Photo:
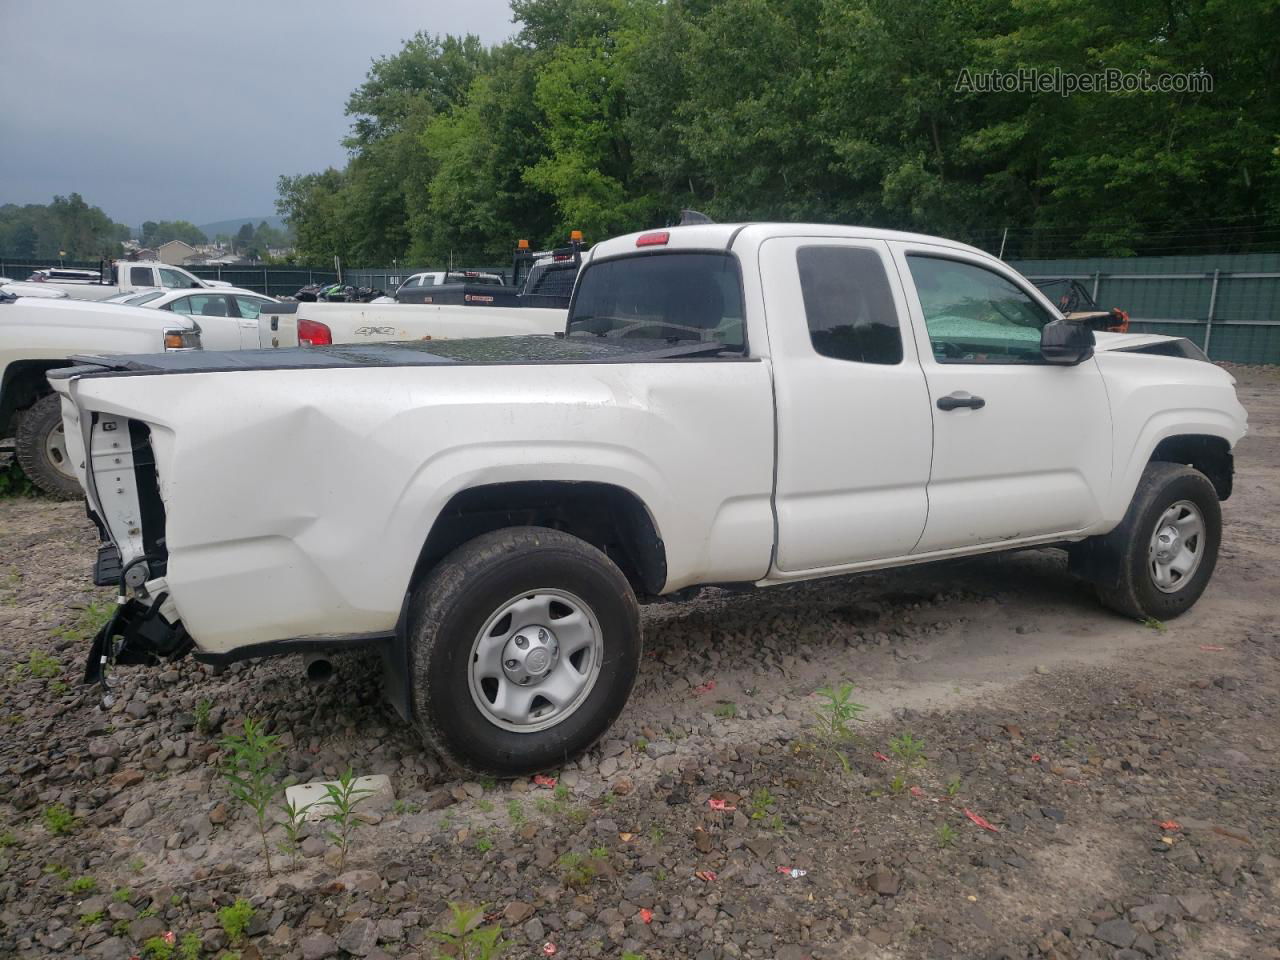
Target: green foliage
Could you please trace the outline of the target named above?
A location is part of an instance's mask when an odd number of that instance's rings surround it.
[[[954,797],[959,793],[962,783],[959,775],[953,775],[948,781],[946,785],[946,792],[949,797]]]
[[[516,0],[517,38],[487,49],[474,37],[414,36],[398,51],[377,59],[346,105],[352,124],[346,168],[280,178],[278,206],[296,232],[300,258],[322,264],[338,254],[351,266],[411,257],[421,264],[504,259],[521,235],[539,246],[563,240],[567,229],[582,228],[589,243],[621,231],[668,222],[683,205],[702,209],[721,220],[784,219],[863,223],[941,233],[996,249],[1009,226],[1009,255],[1020,257],[1182,252],[1210,243],[1241,249],[1266,243],[1280,223],[1279,99],[1271,95],[1280,7],[1262,0],[1194,0],[1178,5],[1117,5],[1098,0],[1062,0],[1040,5],[997,0],[735,0],[676,4],[650,0]],[[960,86],[961,71],[1012,73],[1026,66],[1075,74],[1142,70],[1154,77],[1205,70],[1214,80],[1211,92],[981,93]]]
[[[75,826],[77,819],[67,807],[59,803],[55,803],[45,808],[42,814],[42,819],[47,830],[54,835],[63,835],[69,833]]]
[[[910,732],[904,732],[889,741],[889,749],[892,755],[900,761],[904,770],[908,770],[922,761],[925,744],[924,740],[913,736]]]
[[[120,903],[127,903],[131,901],[133,896],[132,889],[125,887],[121,887],[113,891],[112,896],[113,901]]]
[[[714,716],[723,719],[731,719],[736,717],[737,713],[737,708],[735,703],[728,701],[717,704],[713,711]]]
[[[232,905],[220,908],[217,915],[220,924],[228,939],[234,946],[242,942],[253,919],[255,911],[248,901],[239,897]]]
[[[446,950],[438,956],[452,960],[492,960],[501,955],[508,943],[501,938],[501,927],[496,924],[485,927],[480,926],[485,915],[483,907],[470,907],[455,903],[448,903],[452,915],[448,928],[444,931],[431,933],[432,937],[445,946]]]
[[[121,241],[129,237],[129,227],[114,223],[100,208],[88,205],[78,192],[65,196],[55,196],[50,204],[0,205],[0,256],[28,259],[47,259],[52,266],[61,259],[86,260],[117,256],[122,252]]]
[[[0,834],[0,849],[5,849],[16,845],[18,841],[16,835],[10,831],[6,831]]]
[[[945,823],[940,825],[937,831],[937,842],[939,847],[944,849],[953,845],[957,838],[958,834],[954,827]]]
[[[48,679],[55,677],[61,672],[62,664],[54,657],[41,651],[34,650],[30,653],[26,667],[30,675],[37,678]]]
[[[209,238],[195,225],[185,220],[176,221],[147,221],[142,224],[141,233],[141,246],[153,248],[165,243],[176,240],[184,242],[192,246],[207,243]]]
[[[21,469],[16,460],[12,460],[0,468],[0,499],[13,498],[34,498],[42,495]]]
[[[256,818],[269,876],[272,871],[269,845],[266,838],[268,809],[278,790],[274,778],[278,770],[280,749],[277,736],[264,734],[260,722],[246,717],[242,734],[224,736],[220,742],[223,753],[222,776],[232,796],[253,811]]]
[[[522,804],[519,799],[513,798],[508,801],[507,808],[508,816],[512,823],[518,826],[524,824],[526,817]]]
[[[1157,618],[1152,617],[1148,617],[1143,620],[1143,626],[1156,632],[1165,632],[1167,628],[1166,624]]]
[[[328,838],[339,846],[340,852],[339,869],[343,868],[356,821],[354,810],[356,804],[372,791],[355,787],[356,776],[349,769],[342,774],[337,783],[326,784],[326,811],[323,818],[334,826],[328,833]]]
[[[866,707],[852,700],[852,694],[855,688],[851,682],[821,688],[815,692],[820,699],[818,709],[819,731],[824,737],[837,742],[847,740],[853,736],[850,724],[859,720]]]
[[[581,890],[590,885],[597,875],[597,870],[593,861],[579,853],[569,852],[562,855],[558,861],[563,881],[566,886]]]
[[[481,854],[489,852],[493,847],[493,841],[484,835],[476,839],[475,846],[476,850]]]
[[[167,936],[154,936],[143,942],[142,947],[143,953],[147,960],[172,960],[175,954],[175,944],[170,940],[171,934]]]
[[[291,800],[287,800],[281,807],[285,817],[283,824],[286,835],[282,845],[293,861],[297,862],[302,832],[306,822],[306,814],[313,804],[307,804],[301,807]]]
[[[91,600],[76,616],[70,624],[65,624],[54,630],[54,635],[61,639],[79,642],[90,639],[104,626],[114,613],[116,604],[108,600]]]
[[[93,892],[97,889],[97,881],[92,877],[87,875],[83,875],[76,878],[68,884],[69,893],[82,894]]]
[[[104,911],[100,909],[81,915],[79,919],[79,923],[84,926],[93,926],[105,919]]]
[[[64,882],[70,881],[70,870],[66,866],[52,862],[45,865],[44,871],[48,874],[54,875]]]
[[[208,734],[210,731],[210,719],[212,708],[212,701],[207,698],[202,698],[196,705],[194,714],[197,731],[203,734]]]
[[[193,931],[189,931],[184,935],[179,943],[178,953],[180,960],[198,960],[202,949],[202,943],[199,935]]]

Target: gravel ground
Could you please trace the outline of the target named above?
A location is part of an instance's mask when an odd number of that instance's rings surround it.
[[[697,602],[646,607],[647,654],[634,697],[609,739],[547,784],[454,780],[379,700],[376,663],[345,655],[333,683],[307,687],[295,659],[237,665],[219,674],[188,659],[162,671],[125,670],[115,704],[106,711],[76,681],[106,594],[87,585],[95,538],[81,506],[38,500],[0,500],[0,958],[163,956],[167,931],[189,950],[174,957],[433,957],[452,902],[475,905],[503,931],[507,957],[780,958],[1280,958],[1280,639],[1276,624],[1280,551],[1280,370],[1236,369],[1252,432],[1238,448],[1236,494],[1225,506],[1226,540],[1215,582],[1192,613],[1156,629],[1102,612],[1053,551],[1037,551],[734,595],[707,590]],[[281,825],[270,828],[274,874],[269,875],[256,823],[219,778],[220,738],[241,731],[246,716],[263,720],[282,745],[281,782],[331,778],[346,770],[390,776],[395,797],[364,800],[346,857],[317,824],[291,849]],[[824,731],[818,688],[849,681],[866,710],[847,738]],[[242,898],[252,910],[241,932],[226,909]]]

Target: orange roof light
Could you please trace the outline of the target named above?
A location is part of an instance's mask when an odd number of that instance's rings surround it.
[[[571,230],[570,237],[571,242],[581,242],[583,238],[583,234],[581,230],[576,230]]]
[[[529,241],[526,239],[519,239],[517,244],[517,248],[521,250],[525,250],[529,249]]]

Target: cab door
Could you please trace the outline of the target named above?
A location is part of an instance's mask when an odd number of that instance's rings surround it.
[[[919,554],[995,543],[1039,538],[1083,530],[1100,521],[1102,500],[1110,481],[1112,450],[1110,409],[1100,371],[1094,358],[1072,367],[1045,363],[1039,345],[1042,325],[1055,317],[1047,303],[1018,273],[989,258],[948,247],[892,242],[891,246],[903,280],[928,392],[934,439],[927,526],[914,552]]]
[[[259,316],[263,308],[274,301],[263,298],[245,295],[235,295],[229,298],[234,305],[238,318],[240,349],[257,349],[260,345]]]
[[[775,570],[783,575],[905,556],[916,545],[926,523],[932,428],[927,389],[908,324],[905,298],[887,246],[883,241],[811,237],[783,237],[766,240],[759,249],[770,349],[774,357],[777,433],[777,473],[774,492],[777,527]]]

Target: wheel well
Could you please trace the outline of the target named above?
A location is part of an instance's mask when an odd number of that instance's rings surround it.
[[[52,392],[44,375],[50,370],[67,366],[68,360],[29,360],[12,362],[5,368],[3,381],[0,385],[0,437],[10,436],[15,426],[15,415],[33,404],[43,396]]]
[[[616,563],[639,595],[656,595],[666,581],[665,547],[646,506],[633,493],[615,485],[591,482],[529,481],[483,485],[456,494],[439,514],[425,542],[413,574],[414,584],[456,547],[484,533],[510,526],[543,526],[567,532],[597,547]]]
[[[1219,499],[1225,501],[1231,496],[1233,482],[1233,457],[1228,442],[1220,437],[1204,435],[1180,435],[1162,439],[1153,452],[1149,460],[1185,464],[1201,472],[1213,483]]]

